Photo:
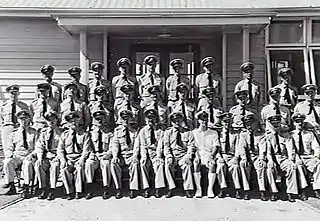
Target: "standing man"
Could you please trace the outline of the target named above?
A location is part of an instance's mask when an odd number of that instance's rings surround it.
[[[89,108],[85,102],[79,100],[78,97],[78,93],[79,93],[77,85],[74,83],[70,83],[65,86],[64,91],[66,97],[64,101],[60,104],[61,118],[62,120],[61,125],[63,128],[66,123],[65,119],[65,115],[69,113],[70,112],[74,112],[74,111],[78,112],[78,113],[80,117],[79,126],[84,129],[86,129],[91,123],[91,119],[90,112]]]
[[[89,101],[93,101],[96,100],[95,94],[94,91],[96,87],[100,86],[104,86],[105,88],[105,94],[104,99],[105,97],[106,102],[112,102],[111,83],[106,79],[104,79],[103,74],[105,67],[102,63],[98,62],[93,62],[91,65],[91,70],[93,71],[94,75],[94,79],[93,79],[88,82],[89,90]]]
[[[246,62],[241,65],[240,69],[242,73],[243,77],[243,80],[242,80],[236,84],[234,92],[235,94],[239,91],[246,90],[248,91],[248,95],[247,104],[251,106],[255,109],[257,108],[260,100],[260,88],[257,83],[254,82],[252,78],[255,66],[252,62]]]
[[[49,110],[45,113],[44,118],[46,119],[48,127],[43,129],[40,134],[38,140],[36,144],[36,148],[37,160],[35,164],[35,173],[38,180],[39,188],[42,191],[38,197],[40,199],[45,199],[52,200],[55,198],[54,193],[59,175],[60,166],[60,162],[57,156],[57,149],[60,137],[61,137],[62,131],[58,126],[59,122],[59,117],[58,113],[53,110]],[[49,179],[49,188],[50,188],[48,196],[47,195],[48,181]]]
[[[81,72],[82,72],[81,68],[77,67],[73,67],[69,68],[68,72],[70,76],[72,81],[70,82],[76,85],[78,90],[78,96],[77,98],[81,101],[86,103],[86,104],[88,103],[89,91],[88,86],[81,83],[80,82]],[[65,90],[64,92],[64,97],[65,95]]]
[[[14,130],[14,129],[18,127],[18,121],[16,115],[16,113],[22,110],[29,110],[29,108],[27,104],[21,101],[18,101],[19,92],[20,86],[18,85],[11,85],[6,88],[6,92],[7,92],[9,96],[9,100],[3,103],[0,109],[1,123],[2,121],[1,130],[1,134],[2,146],[5,158],[7,156],[8,146],[8,138],[10,135]]]
[[[59,103],[63,102],[62,101],[62,86],[58,83],[52,80],[53,76],[55,70],[53,66],[49,65],[44,65],[41,69],[42,76],[43,76],[45,81],[50,85],[49,94],[49,98],[53,98],[54,99]],[[37,95],[36,98],[38,97]]]
[[[219,136],[217,132],[209,128],[208,127],[208,113],[205,111],[200,111],[195,115],[198,121],[199,127],[192,131],[195,140],[196,152],[196,156],[194,162],[194,178],[196,186],[196,192],[195,196],[198,198],[202,198],[201,179],[201,174],[200,170],[202,165],[208,168],[209,172],[208,173],[208,187],[207,194],[208,198],[214,198],[215,196],[213,192],[213,187],[217,176],[216,175],[217,160],[218,158],[222,159],[222,156],[220,154],[220,145]]]
[[[60,104],[54,99],[49,97],[50,88],[51,88],[49,84],[47,83],[42,83],[37,85],[37,89],[39,96],[38,94],[39,97],[33,100],[30,106],[30,110],[33,121],[33,128],[38,130],[39,131],[47,126],[47,122],[44,116],[47,111],[52,110],[58,113],[60,108]]]
[[[292,69],[290,68],[281,68],[278,72],[279,77],[280,75],[281,83],[276,86],[277,87],[281,89],[280,98],[280,104],[286,107],[291,111],[293,111],[294,108],[297,103],[298,96],[297,89],[291,85],[291,81],[293,73],[294,73]]]
[[[276,181],[280,171],[281,171],[285,174],[286,184],[286,190],[288,197],[289,202],[295,202],[293,195],[299,194],[298,193],[297,168],[295,161],[296,157],[296,152],[293,139],[291,135],[287,132],[281,130],[281,115],[268,116],[267,120],[269,121],[270,125],[265,135],[267,144],[267,176],[269,185],[272,192],[271,201],[276,201],[278,197],[277,198],[278,189],[276,185]]]
[[[138,173],[139,169],[139,161],[138,157],[139,151],[139,142],[134,141],[137,139],[139,130],[132,123],[133,115],[131,111],[123,109],[119,111],[119,117],[122,121],[122,124],[116,127],[114,132],[114,136],[112,142],[112,155],[113,157],[111,163],[111,173],[115,184],[116,192],[116,198],[118,199],[122,197],[122,177],[123,167],[126,166],[129,168],[129,191],[130,189],[129,198],[135,198],[135,193],[139,188],[139,177]]]
[[[262,108],[261,113],[261,124],[267,129],[269,125],[268,121],[266,120],[268,116],[279,114],[281,115],[282,119],[281,118],[282,129],[289,130],[291,125],[291,114],[289,109],[285,106],[280,104],[280,99],[281,89],[278,87],[273,87],[268,90],[269,98],[269,104]]]
[[[93,121],[92,125],[91,132],[90,131],[93,146],[93,150],[89,157],[89,161],[87,161],[86,168],[85,173],[86,171],[86,178],[88,183],[92,183],[93,179],[92,175],[94,175],[94,171],[91,171],[91,169],[98,169],[99,165],[101,170],[103,183],[103,194],[102,199],[108,199],[110,195],[109,194],[109,190],[111,183],[112,178],[111,175],[111,161],[112,157],[111,142],[113,135],[112,127],[110,127],[110,122],[108,125],[108,120],[110,116],[108,117],[106,112],[102,110],[97,109],[92,112],[93,117]],[[87,163],[91,161],[95,161],[95,167],[91,167],[91,163]],[[91,196],[91,192],[89,192],[90,195],[87,195],[88,200]]]
[[[216,73],[214,73],[214,67],[215,61],[213,57],[206,57],[201,61],[200,66],[203,68],[204,72],[200,74],[196,77],[195,93],[195,97],[196,95],[199,103],[203,97],[204,99],[205,95],[203,93],[204,90],[209,87],[210,88],[214,88],[215,90],[214,89],[215,94],[221,94],[221,84],[222,79],[220,75]]]
[[[150,175],[152,170],[154,175],[155,189],[155,197],[157,198],[161,197],[160,193],[160,189],[165,187],[164,161],[163,157],[163,135],[164,131],[160,129],[157,125],[158,118],[158,114],[156,110],[151,108],[144,111],[146,125],[140,131],[138,137],[140,145],[140,154],[141,158],[140,162],[141,166],[141,175],[142,187],[144,191],[143,197],[148,198],[150,195],[150,189],[151,183]]]
[[[79,126],[80,116],[78,112],[74,111],[64,115],[64,117],[68,125],[68,130],[64,131],[61,136],[59,142],[57,152],[58,158],[60,162],[61,166],[61,172],[63,182],[66,192],[68,200],[72,200],[74,197],[79,200],[82,196],[83,190],[83,183],[85,180],[85,170],[86,162],[92,149],[90,135]],[[92,161],[91,167],[95,166]],[[93,169],[90,171],[94,171]]]
[[[124,95],[120,88],[125,85],[129,85],[133,86],[133,94],[132,99],[137,99],[139,94],[139,88],[138,83],[136,77],[130,74],[131,65],[132,65],[131,61],[129,58],[123,57],[125,58],[121,58],[117,61],[117,65],[119,69],[119,75],[113,77],[112,82],[112,92],[114,100],[115,100],[114,107],[115,109],[123,100]]]
[[[148,89],[152,86],[156,85],[160,87],[160,91],[165,92],[165,78],[158,73],[155,72],[155,69],[158,62],[157,57],[153,55],[148,55],[150,56],[145,57],[144,62],[146,64],[147,68],[147,73],[143,75],[138,79],[139,89],[140,96],[141,100],[140,106],[143,107],[150,101],[150,93]],[[163,99],[163,98],[164,97],[160,98]]]
[[[189,86],[188,85],[184,83],[180,83],[177,87],[176,92],[177,90],[177,98],[178,100],[170,104],[168,103],[169,110],[170,108],[173,111],[177,111],[182,113],[184,117],[184,127],[188,128],[191,130],[195,128],[195,123],[196,125],[195,118],[196,106],[193,102],[188,99],[189,90]]]
[[[307,84],[302,87],[306,96],[306,97],[305,101],[299,102],[294,109],[294,113],[300,113],[305,115],[306,117],[305,121],[306,127],[311,128],[315,130],[317,134],[320,134],[320,104],[314,100],[317,93],[318,87],[315,85],[311,84]]]
[[[17,112],[16,116],[18,120],[19,126],[16,131],[15,131],[9,136],[7,146],[7,152],[6,157],[3,162],[3,168],[5,176],[4,175],[6,184],[9,188],[7,195],[11,195],[16,194],[16,190],[14,184],[15,170],[21,166],[21,171],[24,182],[23,187],[22,198],[28,198],[33,191],[32,190],[34,178],[34,165],[36,158],[34,151],[36,141],[38,137],[38,133],[35,129],[30,127],[31,118],[29,112],[25,110],[20,110],[22,111]]]
[[[170,105],[177,100],[178,100],[178,93],[177,88],[178,90],[178,85],[182,83],[186,84],[189,88],[190,84],[190,80],[187,77],[183,75],[183,71],[184,61],[181,59],[176,58],[178,59],[173,59],[170,63],[170,65],[172,68],[174,72],[173,75],[169,76],[166,81],[166,88],[167,92],[168,106],[172,106]],[[187,99],[189,96],[189,92],[186,96]]]
[[[192,167],[193,169],[193,155],[195,150],[195,146],[194,137],[192,132],[182,127],[183,121],[184,121],[182,112],[172,112],[169,116],[172,126],[165,130],[164,135],[164,145],[165,167],[165,172],[168,184],[169,189],[166,197],[168,198],[172,197],[172,191],[176,186],[174,179],[175,177],[175,171],[176,167],[180,167],[182,170],[183,186],[186,193],[187,198],[192,198],[192,192],[194,189]]]

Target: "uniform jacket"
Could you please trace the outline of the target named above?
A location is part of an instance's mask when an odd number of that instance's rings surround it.
[[[140,152],[141,158],[148,158],[148,157],[152,159],[156,157],[161,157],[163,153],[163,139],[164,131],[160,129],[156,128],[154,129],[155,139],[156,142],[153,144],[151,144],[151,128],[149,125],[145,125],[139,132],[138,138],[139,140],[140,148]]]
[[[259,131],[253,131],[254,140],[253,149],[251,149],[251,142],[250,135],[251,133],[248,129],[244,129],[240,132],[239,137],[239,141],[238,143],[239,147],[240,157],[244,159],[250,160],[250,157],[258,156],[262,158],[260,159],[265,159],[267,149],[266,148],[265,139],[265,135],[263,132]]]
[[[182,101],[183,100],[179,100],[175,102],[174,102],[172,106],[173,107],[170,107],[172,111],[170,112],[175,111],[182,112],[182,105],[186,106],[185,107],[185,115],[187,119],[186,120],[187,125],[186,125],[189,129],[193,129],[195,127],[196,119],[195,121],[196,106],[192,101],[188,100]]]
[[[34,99],[31,103],[30,108],[31,115],[33,119],[33,122],[41,122],[46,123],[46,121],[43,115],[43,101],[45,101],[41,98],[36,98],[38,99]],[[52,110],[58,113],[60,112],[60,105],[55,99],[51,98],[47,98],[46,101],[46,107],[47,111],[50,110]]]
[[[120,89],[122,86],[127,85],[133,85],[134,87],[134,94],[138,96],[139,90],[138,82],[136,78],[137,77],[127,74],[125,76],[121,75],[116,75],[118,76],[113,77],[111,85],[112,85],[112,92],[114,99],[118,99],[123,97],[123,93]]]
[[[111,84],[110,81],[107,80],[102,78],[103,79],[98,80],[94,78],[88,82],[89,92],[89,100],[92,101],[96,100],[95,94],[94,91],[97,86],[100,85],[104,86],[106,88],[106,92],[105,97],[106,101],[111,102],[112,100]]]
[[[109,128],[103,127],[105,126],[100,127],[93,125],[92,128],[91,133],[90,131],[93,147],[93,151],[99,158],[99,159],[103,158],[104,159],[111,159],[112,155],[111,144],[112,142],[113,132],[108,129]],[[101,130],[102,134],[102,152],[99,152],[99,130]]]
[[[164,77],[160,76],[160,74],[156,73],[147,73],[138,78],[139,89],[140,97],[142,98],[151,96],[150,95],[149,91],[148,93],[148,88],[151,86],[155,85],[159,85],[161,87],[161,91],[165,91],[165,81]],[[150,76],[152,75],[154,80],[154,84],[152,84]]]
[[[1,119],[2,123],[2,126],[13,125],[12,112],[12,106],[13,102],[10,100],[7,101],[1,105],[0,112]],[[29,108],[27,104],[21,101],[16,101],[16,113],[22,110],[29,110]]]
[[[316,137],[313,131],[303,129],[301,132],[302,134],[302,138],[304,150],[304,154],[302,155],[312,155],[316,157],[320,157],[320,146],[319,142]],[[299,150],[299,131],[300,130],[296,129],[291,132],[292,137],[294,141],[295,147],[297,151],[298,155],[302,154],[298,152]]]
[[[178,76],[176,75],[171,75],[173,76],[169,76],[166,81],[166,87],[168,100],[174,101],[177,100],[177,85],[179,84],[178,81]],[[179,75],[180,79],[180,83],[184,83],[190,86],[190,79],[183,75]]]
[[[41,132],[38,139],[36,143],[36,150],[38,159],[42,159],[44,158],[51,159],[55,158],[57,154],[57,150],[59,142],[62,132],[63,131],[59,128],[51,129],[53,128],[44,128]],[[49,149],[50,132],[53,130],[54,135],[53,136],[51,149]]]
[[[274,103],[270,102],[270,103],[262,108],[261,113],[261,122],[264,124],[268,125],[269,123],[267,120],[268,116],[272,116],[276,115],[276,108]],[[286,107],[282,105],[279,104],[279,109],[282,119],[281,118],[281,123],[283,126],[284,127],[290,127],[291,123],[291,115],[290,110]]]
[[[209,73],[200,73],[196,78],[196,83],[195,85],[196,89],[196,93],[198,97],[199,98],[201,98],[205,96],[202,94],[203,90],[209,87],[208,74]],[[213,83],[213,87],[216,88],[216,93],[221,94],[221,83],[222,79],[220,75],[216,74],[212,74]]]
[[[260,88],[253,80],[252,83],[252,92],[251,90],[252,95],[253,103],[258,104],[260,100]],[[235,93],[242,90],[249,90],[248,81],[249,80],[245,79],[238,82],[235,87],[234,92]]]
[[[309,114],[310,106],[309,107],[309,102],[305,100],[305,101],[300,102],[296,105],[294,109],[294,113],[300,113],[305,115],[306,117],[305,122],[309,124],[309,125],[314,127],[318,127],[320,126],[316,121],[314,113]],[[320,119],[320,104],[317,102],[313,102],[314,107]]]
[[[290,100],[291,98],[291,104],[288,104],[288,103],[285,98],[286,88],[285,90],[286,86],[284,83],[282,83],[275,86],[281,89],[280,100],[280,104],[281,104],[289,108],[289,109],[293,109],[297,103],[298,96],[297,89],[293,87],[290,85],[288,85]]]

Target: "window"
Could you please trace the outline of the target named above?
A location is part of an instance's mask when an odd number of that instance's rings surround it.
[[[320,20],[312,20],[312,43],[320,43]]]
[[[274,21],[276,22],[272,22],[269,28],[269,42],[267,43],[274,44],[285,44],[300,43],[304,43],[304,29],[303,31],[304,26],[303,21]]]

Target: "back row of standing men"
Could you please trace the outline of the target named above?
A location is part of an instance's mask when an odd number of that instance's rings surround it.
[[[128,58],[121,58],[117,63],[120,74],[108,82],[102,75],[104,68],[103,64],[96,62],[90,65],[95,77],[86,85],[79,83],[81,71],[77,66],[68,70],[73,81],[62,87],[51,79],[55,70],[49,64],[40,69],[47,83],[37,84],[36,98],[29,106],[18,100],[19,85],[11,85],[6,87],[11,99],[2,105],[2,138],[5,157],[4,167],[10,195],[15,192],[13,184],[14,170],[21,165],[24,179],[24,197],[29,194],[34,169],[42,192],[39,197],[45,198],[46,176],[50,170],[50,187],[54,190],[59,168],[62,168],[62,176],[68,197],[72,198],[74,191],[78,199],[83,191],[82,183],[85,179],[89,186],[92,185],[94,172],[100,164],[105,190],[103,197],[107,199],[109,186],[112,177],[117,190],[116,198],[121,196],[121,172],[124,165],[128,165],[131,179],[130,186],[130,196],[134,197],[134,190],[139,189],[138,178],[138,170],[142,175],[142,184],[145,198],[149,196],[149,172],[153,166],[155,174],[156,197],[160,195],[159,189],[165,187],[165,179],[169,189],[166,197],[171,197],[174,187],[174,167],[179,166],[183,169],[184,188],[188,197],[192,196],[191,192],[196,184],[196,196],[201,196],[200,175],[200,165],[208,166],[208,196],[213,197],[213,187],[217,174],[221,190],[219,196],[224,197],[224,190],[227,186],[226,176],[227,170],[231,175],[237,198],[241,198],[240,189],[245,190],[244,198],[249,199],[250,181],[250,171],[252,167],[256,168],[261,199],[265,201],[265,173],[273,195],[271,199],[276,200],[277,188],[275,178],[279,171],[286,172],[288,200],[293,201],[292,194],[298,194],[298,190],[307,188],[306,168],[314,174],[314,188],[318,197],[320,186],[320,170],[318,134],[320,106],[314,101],[317,88],[314,84],[303,86],[307,99],[297,104],[297,92],[289,83],[293,72],[290,68],[284,68],[279,71],[282,83],[268,90],[270,103],[261,109],[259,105],[260,99],[260,88],[252,79],[254,64],[248,61],[240,66],[244,79],[236,85],[234,93],[238,104],[225,113],[221,105],[221,77],[213,71],[215,60],[211,57],[204,58],[201,63],[204,72],[198,75],[194,86],[183,73],[183,59],[174,59],[170,63],[175,73],[167,79],[155,72],[157,61],[156,56],[145,57],[144,62],[147,66],[147,74],[137,78],[129,74],[131,62]],[[292,120],[298,130],[304,130],[303,140],[299,131],[288,133],[293,129]],[[192,87],[194,87],[196,99],[189,99]],[[48,198],[53,199],[53,192],[50,191]],[[263,133],[259,130],[258,121],[262,126]],[[306,161],[299,155],[307,155]],[[87,198],[93,196],[89,190]],[[304,191],[301,199],[306,199]],[[297,124],[305,125],[299,129]],[[72,183],[75,178],[75,190]],[[297,133],[296,140],[292,133]],[[294,175],[298,170],[298,177]]]

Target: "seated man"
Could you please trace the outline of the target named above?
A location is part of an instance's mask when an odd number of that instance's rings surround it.
[[[45,113],[44,118],[46,119],[48,127],[42,130],[40,134],[39,138],[36,144],[36,148],[37,160],[35,166],[36,177],[37,177],[40,190],[41,190],[41,194],[39,195],[39,199],[43,199],[54,200],[54,191],[56,187],[56,183],[59,176],[60,163],[57,157],[57,150],[58,144],[62,131],[58,126],[59,118],[58,113],[52,110]],[[50,182],[50,189],[49,193],[47,198],[47,192],[48,179]]]
[[[140,159],[141,167],[142,187],[144,190],[144,197],[146,198],[150,196],[149,190],[150,186],[150,172],[152,171],[154,175],[155,188],[156,190],[155,195],[157,198],[161,197],[160,193],[160,189],[165,187],[164,167],[163,150],[163,135],[164,131],[160,129],[157,125],[158,118],[157,111],[152,108],[150,109],[146,109],[144,114],[145,116],[146,125],[140,131],[138,137],[140,145],[140,149],[141,161]]]
[[[93,146],[93,150],[89,157],[87,163],[85,173],[86,171],[86,178],[88,183],[92,183],[94,178],[90,175],[94,175],[94,171],[90,171],[90,169],[98,169],[99,165],[101,170],[103,183],[103,194],[102,198],[105,199],[109,198],[109,190],[111,183],[112,178],[111,175],[111,162],[112,156],[111,145],[111,141],[113,136],[113,132],[110,123],[109,124],[111,115],[102,110],[97,109],[92,111],[93,118],[91,132],[90,131]],[[95,167],[90,167],[90,162],[95,161]],[[91,198],[91,194],[87,195],[87,199]]]
[[[183,121],[183,114],[180,112],[172,112],[169,116],[173,126],[165,130],[164,135],[164,145],[165,167],[165,172],[168,184],[169,190],[166,196],[168,198],[172,197],[172,191],[176,186],[174,181],[175,175],[175,169],[178,165],[182,170],[183,186],[185,191],[188,198],[192,198],[192,192],[194,189],[192,170],[193,165],[192,161],[195,148],[194,136],[193,136],[192,132],[182,127]]]
[[[91,150],[91,142],[89,133],[80,128],[79,125],[80,116],[77,111],[70,112],[65,115],[65,121],[67,122],[68,130],[64,131],[61,136],[59,142],[57,152],[58,158],[61,164],[61,170],[63,183],[66,190],[68,200],[72,200],[74,197],[74,191],[75,193],[75,198],[80,200],[83,190],[83,183],[85,180],[85,164]],[[94,164],[91,165],[94,166]]]
[[[24,181],[22,196],[22,198],[29,198],[31,192],[32,194],[32,189],[34,177],[34,165],[36,158],[34,151],[35,145],[38,135],[37,131],[33,128],[30,127],[31,118],[29,112],[25,110],[21,110],[16,114],[19,126],[8,138],[8,149],[6,155],[6,157],[3,162],[4,163],[3,168],[5,176],[5,181],[9,189],[6,195],[12,195],[16,193],[16,190],[14,184],[14,180],[15,170],[21,166],[21,176]]]
[[[128,166],[129,170],[129,181],[130,179],[129,187],[130,191],[129,195],[130,199],[135,197],[135,191],[139,189],[138,177],[139,165],[138,152],[139,154],[139,143],[134,141],[138,138],[137,137],[139,132],[133,119],[133,112],[128,110],[124,109],[119,111],[119,120],[121,120],[121,124],[115,128],[114,135],[112,142],[112,155],[113,157],[111,163],[111,173],[115,184],[116,192],[116,197],[117,199],[121,198],[122,194],[122,177],[123,167]]]
[[[304,121],[307,117],[304,115],[299,113],[295,113],[292,117],[293,122],[295,129],[291,133],[296,147],[297,153],[297,158],[296,160],[298,168],[298,183],[301,190],[301,200],[307,200],[306,189],[308,187],[308,183],[306,179],[307,171],[312,175],[313,179],[313,189],[317,198],[320,198],[320,145],[318,140],[313,132],[305,128]]]
[[[219,137],[217,132],[213,130],[208,128],[208,113],[205,111],[200,111],[195,115],[198,120],[199,127],[192,131],[194,136],[196,148],[196,156],[194,162],[194,177],[195,183],[197,188],[195,196],[201,199],[202,195],[200,166],[202,165],[206,166],[209,170],[208,175],[208,190],[207,194],[209,198],[214,198],[213,187],[216,179],[216,175],[217,159],[220,158],[221,160],[220,150],[220,146]]]
[[[271,201],[276,201],[277,197],[278,189],[276,185],[277,175],[278,177],[281,170],[285,175],[287,189],[286,190],[288,197],[289,202],[296,202],[292,195],[298,194],[297,171],[297,166],[295,162],[295,148],[292,137],[289,133],[281,130],[281,115],[274,115],[267,118],[267,119],[270,124],[270,126],[266,132],[265,136],[267,148],[267,174],[268,182],[270,186],[272,192]]]

